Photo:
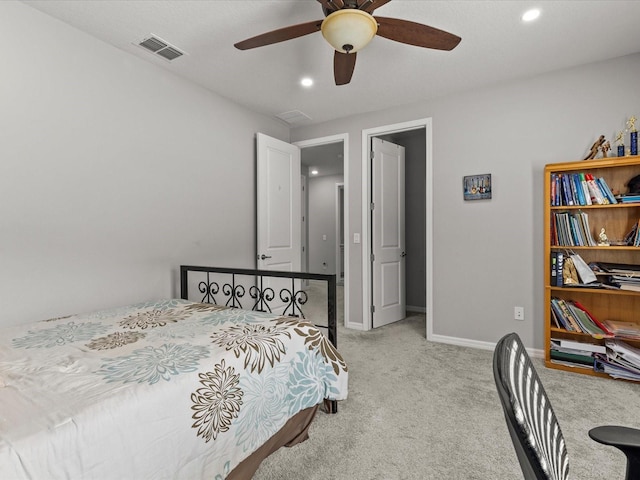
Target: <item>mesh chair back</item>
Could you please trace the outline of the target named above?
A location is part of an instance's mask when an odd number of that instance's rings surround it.
[[[496,346],[493,359],[494,377],[508,427],[525,479],[548,480],[563,480],[567,478],[569,469],[567,452],[563,436],[551,405],[536,371],[518,335],[511,333],[502,338]]]

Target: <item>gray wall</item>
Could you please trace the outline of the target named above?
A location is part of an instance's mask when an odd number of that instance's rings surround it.
[[[309,272],[318,273],[336,273],[336,183],[343,183],[343,175],[332,175],[334,176],[309,177],[308,186],[309,212],[308,220],[309,234]],[[326,240],[323,240],[323,235],[326,235]]]
[[[5,48],[0,86],[0,153],[0,305],[4,309],[0,324],[9,324],[175,294],[175,270],[180,263],[252,266],[254,250],[254,138],[257,131],[288,141],[289,131],[279,122],[251,112],[155,66],[112,47],[18,2],[0,2],[0,39]],[[605,62],[578,67],[402,107],[360,115],[292,130],[290,140],[297,141],[344,133],[349,133],[349,218],[351,235],[361,230],[361,131],[366,129],[428,117],[433,118],[434,334],[493,343],[506,331],[518,331],[527,345],[543,348],[542,170],[545,164],[580,159],[600,133],[611,139],[640,103],[640,54]],[[362,322],[362,244],[350,244],[349,322]],[[460,189],[463,175],[493,173],[493,200],[464,203]],[[513,320],[513,305],[525,306],[525,322]]]
[[[4,46],[0,94],[0,326],[178,294],[175,275],[181,263],[253,267],[255,249],[254,140],[256,131],[289,141],[289,129],[277,121],[251,112],[143,60],[108,45],[18,2],[0,2],[0,43]]]
[[[506,332],[517,331],[527,346],[543,348],[543,222],[542,173],[545,164],[581,159],[600,133],[612,139],[630,115],[637,115],[640,102],[640,53],[614,60],[573,68],[442,98],[387,110],[369,113],[293,130],[292,141],[298,141],[343,133],[349,133],[349,218],[351,235],[361,231],[362,130],[429,117],[433,120],[433,256],[434,300],[433,329],[435,335],[493,343]],[[349,310],[346,314],[352,323],[362,322],[362,246],[351,243],[350,248]],[[463,175],[492,173],[493,199],[485,201],[463,202],[461,188]],[[525,307],[525,322],[513,321],[513,309],[516,305]]]

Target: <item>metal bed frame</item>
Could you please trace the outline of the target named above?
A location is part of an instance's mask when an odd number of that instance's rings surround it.
[[[326,274],[218,267],[188,266],[182,265],[180,269],[180,286],[182,299],[189,300],[189,272],[200,272],[205,274],[205,279],[198,282],[198,291],[203,295],[200,302],[222,305],[234,308],[243,308],[261,312],[275,313],[285,316],[299,317],[306,318],[302,308],[307,302],[308,298],[306,292],[296,285],[296,280],[310,280],[323,281],[327,283],[327,325],[313,323],[316,327],[326,330],[329,341],[337,348],[337,296],[336,289],[337,283],[335,274]],[[282,288],[277,292],[265,282],[265,278],[282,278],[291,280],[290,287]],[[325,401],[325,407],[328,413],[337,413],[337,401]],[[215,274],[226,274],[225,282],[217,281]],[[277,303],[283,303],[285,307],[280,307],[281,311],[273,311]],[[250,308],[243,306],[242,301],[253,304]],[[245,298],[248,289],[249,298]]]

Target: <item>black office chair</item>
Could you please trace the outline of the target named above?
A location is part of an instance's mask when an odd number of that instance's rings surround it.
[[[508,427],[525,480],[563,480],[568,477],[569,463],[564,439],[552,407],[537,373],[519,337],[515,332],[503,337],[497,344],[494,352],[493,363],[494,377]],[[626,480],[640,480],[640,430],[618,426],[602,426],[589,431],[590,437],[597,442],[619,448],[627,457]]]

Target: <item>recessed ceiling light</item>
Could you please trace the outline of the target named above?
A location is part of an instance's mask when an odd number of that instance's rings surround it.
[[[306,77],[301,80],[301,85],[305,87],[309,87],[313,85],[313,81],[311,78],[307,77]]]
[[[318,170],[315,169],[311,171],[312,176],[313,175],[317,175],[318,174]]]
[[[530,22],[537,19],[540,15],[540,13],[541,13],[539,9],[533,9],[526,11],[521,17],[524,22]]]

